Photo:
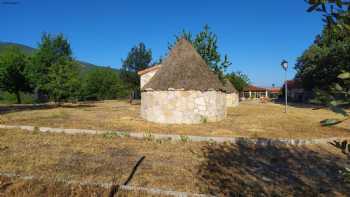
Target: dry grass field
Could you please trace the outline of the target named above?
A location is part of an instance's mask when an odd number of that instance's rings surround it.
[[[295,146],[258,146],[239,144],[226,144],[140,140],[107,135],[73,135],[49,133],[30,132],[0,129],[0,173],[15,173],[22,176],[33,176],[41,181],[19,180],[0,177],[0,196],[55,196],[63,195],[78,196],[95,196],[106,194],[106,190],[97,187],[67,186],[56,181],[69,181],[105,183],[125,181],[135,162],[142,156],[146,156],[129,185],[134,186],[198,193],[213,194],[220,196],[232,196],[236,194],[243,196],[316,196],[320,195],[329,196],[346,196],[350,191],[350,184],[345,182],[342,172],[349,163],[349,158],[338,149],[331,145],[294,147]]]
[[[87,104],[67,104],[60,107],[48,106],[30,107],[22,106],[22,108],[16,107],[12,107],[0,106],[0,124],[15,124],[67,128],[79,128],[90,129],[113,130],[132,132],[145,132],[164,133],[188,135],[231,136],[263,137],[268,138],[314,138],[333,137],[337,136],[346,137],[350,137],[350,122],[345,122],[338,126],[332,127],[321,127],[319,122],[327,118],[342,118],[327,109],[315,109],[308,107],[289,107],[288,114],[283,113],[284,107],[281,105],[270,103],[265,104],[250,102],[242,102],[238,108],[229,108],[227,119],[216,123],[205,123],[194,125],[168,125],[152,123],[145,121],[139,115],[140,105],[131,105],[125,101],[106,101]]]
[[[110,195],[110,189],[97,185],[89,185],[69,184],[62,182],[56,182],[44,180],[36,179],[29,179],[17,177],[12,177],[0,176],[0,197],[36,197],[40,196],[47,197],[56,197],[60,196],[65,197],[69,196],[72,197],[86,197],[91,196],[102,197],[106,197]],[[150,194],[142,191],[119,190],[117,197],[132,197],[136,196],[141,197],[159,197],[162,195],[156,194]]]

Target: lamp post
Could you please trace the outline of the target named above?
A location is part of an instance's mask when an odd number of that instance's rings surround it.
[[[284,59],[281,63],[282,68],[285,70],[285,85],[284,83],[285,87],[285,113],[287,113],[287,106],[288,102],[287,100],[288,94],[287,90],[288,92],[287,81],[287,76],[288,62],[285,60]]]

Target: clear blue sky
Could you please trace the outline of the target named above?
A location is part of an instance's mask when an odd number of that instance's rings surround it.
[[[16,42],[35,47],[40,40],[42,32],[57,33],[61,32],[70,40],[74,55],[78,59],[100,65],[104,65],[119,68],[121,64],[121,59],[125,58],[130,48],[139,42],[144,42],[153,52],[154,60],[166,53],[168,41],[174,41],[174,35],[185,29],[196,33],[207,23],[218,36],[220,52],[228,54],[233,64],[228,71],[241,71],[249,75],[253,84],[262,86],[281,85],[284,75],[279,63],[284,58],[291,62],[288,77],[292,78],[295,73],[293,68],[297,57],[312,43],[314,38],[321,30],[323,25],[319,14],[306,13],[307,5],[303,0],[285,0],[281,1],[271,0],[258,1],[208,0],[158,0],[137,1],[95,0],[58,0],[54,1],[40,0],[6,0],[6,2],[17,1],[17,5],[4,4],[5,0],[0,0],[0,41]]]

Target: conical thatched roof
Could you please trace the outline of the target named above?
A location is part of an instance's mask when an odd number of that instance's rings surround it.
[[[208,66],[205,62],[189,42],[185,38],[181,38],[173,48],[170,53],[168,57],[162,62],[162,66],[159,70],[149,82],[144,86],[142,90],[147,90],[149,89],[162,91],[166,91],[170,89],[196,90],[203,91],[212,90],[216,90],[225,91],[224,87],[216,74],[210,70]]]
[[[231,82],[227,79],[225,79],[224,82],[224,86],[226,93],[230,94],[233,93],[237,93],[237,90],[236,89]]]

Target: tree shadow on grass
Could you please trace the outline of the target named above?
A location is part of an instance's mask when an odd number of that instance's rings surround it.
[[[0,115],[3,115],[9,113],[24,111],[40,110],[44,110],[57,108],[61,107],[62,108],[83,108],[94,107],[96,106],[92,103],[82,103],[80,104],[69,104],[65,105],[51,104],[30,104],[12,105],[8,105],[0,106]]]
[[[327,109],[327,106],[320,105],[316,104],[308,103],[298,102],[294,102],[288,101],[288,107],[302,108],[305,109],[319,110],[320,109]],[[285,104],[284,100],[277,100],[272,103],[278,104],[284,106],[285,106]]]
[[[215,195],[230,196],[323,196],[346,195],[350,193],[350,185],[345,182],[340,172],[344,170],[345,166],[349,164],[349,160],[326,151],[322,152],[317,152],[306,147],[266,146],[258,146],[239,143],[237,144],[217,144],[204,146],[203,151],[204,158],[201,163],[198,169],[197,174],[200,180],[199,186],[203,192]]]

